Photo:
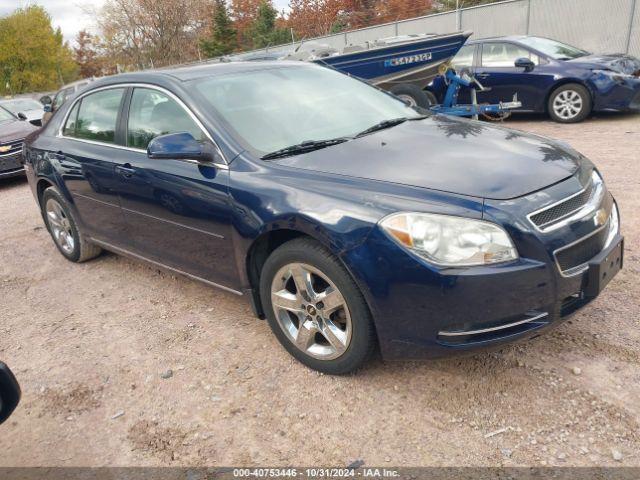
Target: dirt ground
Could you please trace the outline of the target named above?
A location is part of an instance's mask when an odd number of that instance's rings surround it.
[[[0,358],[12,367],[23,387],[23,401],[11,419],[0,428],[0,466],[206,465],[211,466],[344,466],[361,459],[366,466],[595,465],[640,465],[640,124],[640,115],[595,117],[580,125],[558,125],[536,116],[511,120],[508,126],[565,140],[597,163],[620,206],[626,240],[626,267],[599,298],[555,331],[533,341],[493,353],[426,363],[384,363],[378,359],[360,373],[344,377],[323,376],[298,364],[279,346],[265,322],[254,319],[248,306],[233,295],[109,253],[82,265],[71,264],[58,254],[44,227],[25,180],[0,182]]]

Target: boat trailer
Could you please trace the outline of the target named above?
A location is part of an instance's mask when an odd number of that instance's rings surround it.
[[[517,94],[515,94],[511,102],[500,102],[497,104],[477,104],[477,91],[489,91],[490,89],[485,87],[474,77],[464,72],[458,74],[450,65],[443,65],[440,73],[444,78],[445,82],[448,86],[442,104],[434,105],[428,109],[435,113],[464,117],[470,117],[477,120],[481,116],[489,120],[498,121],[504,120],[510,116],[512,110],[520,108],[522,105],[517,98]],[[471,99],[471,104],[458,104],[457,102],[459,93],[462,87],[470,89]]]

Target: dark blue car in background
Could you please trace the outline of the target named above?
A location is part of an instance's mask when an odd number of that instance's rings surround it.
[[[521,111],[547,113],[555,122],[570,123],[582,121],[593,111],[640,111],[640,60],[623,54],[605,55],[595,55],[569,45],[549,39],[529,36],[509,36],[469,41],[452,60],[452,64],[458,71],[465,70],[477,78],[488,91],[477,93],[478,102],[497,103],[510,100],[516,92],[522,104]],[[443,78],[438,76],[428,88],[441,103],[446,89]],[[470,103],[469,91],[462,92],[459,99],[460,103]]]
[[[312,368],[337,375],[361,366],[378,346],[386,359],[436,357],[533,337],[558,324],[598,295],[622,266],[623,245],[616,204],[594,164],[569,147],[544,138],[477,122],[421,113],[368,84],[317,65],[295,62],[266,62],[205,65],[119,75],[98,80],[65,103],[44,128],[26,139],[25,158],[28,181],[59,252],[74,263],[94,258],[104,249],[142,260],[248,298],[258,316],[267,318],[276,337],[293,356]]]

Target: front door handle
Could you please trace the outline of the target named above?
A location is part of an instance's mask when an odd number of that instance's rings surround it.
[[[126,163],[121,166],[117,166],[115,167],[115,171],[122,176],[126,178],[131,178],[135,173],[135,168],[132,167],[130,163]]]
[[[475,75],[475,77],[481,79],[485,79],[489,77],[491,75],[488,73],[479,73]]]

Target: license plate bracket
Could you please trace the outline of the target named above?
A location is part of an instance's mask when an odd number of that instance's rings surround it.
[[[614,248],[600,254],[590,261],[589,265],[586,288],[584,290],[584,297],[596,298],[611,280],[621,269],[623,265],[624,245],[624,239],[620,239]]]

